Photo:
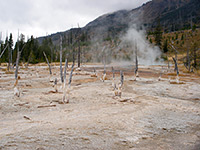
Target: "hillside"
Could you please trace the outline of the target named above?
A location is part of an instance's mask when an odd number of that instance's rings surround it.
[[[109,36],[111,37],[115,37],[124,32],[131,26],[135,24],[139,27],[137,28],[145,27],[146,30],[153,30],[157,23],[158,17],[163,28],[163,30],[170,32],[172,31],[190,28],[194,24],[200,25],[200,0],[153,0],[137,8],[130,10],[121,10],[111,13],[103,15],[91,22],[81,29],[81,31],[87,34],[91,39],[96,38],[104,38]],[[70,32],[77,29],[72,29],[67,31],[54,34],[47,36],[52,39],[54,44],[58,44],[58,40],[60,35],[64,36],[64,35],[68,37]],[[37,39],[41,42],[45,38],[42,37]]]

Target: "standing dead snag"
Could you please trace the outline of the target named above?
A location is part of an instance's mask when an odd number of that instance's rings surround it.
[[[120,81],[117,86],[119,87],[116,87],[114,91],[115,95],[115,96],[119,96],[121,99],[122,91],[122,87],[124,83],[124,74],[121,70],[120,73]]]
[[[175,69],[174,69],[176,72],[177,73],[176,82],[179,83],[179,71],[177,61],[174,57],[172,57],[175,64]]]
[[[48,59],[44,51],[43,52],[43,53],[48,64],[49,68],[50,76],[52,75],[51,67],[49,63]]]
[[[66,58],[65,62],[64,75],[64,81],[63,85],[64,83],[63,88],[63,103],[65,103],[66,93],[66,76],[67,62],[68,62]]]
[[[122,71],[120,71],[121,83],[121,88],[123,86],[124,80],[124,75]]]
[[[105,81],[106,77],[106,70],[105,61],[104,63],[104,68],[103,79],[103,83]]]
[[[2,52],[0,56],[0,58],[1,58],[8,46],[8,43]]]
[[[80,43],[80,39],[78,39],[78,66],[80,69],[81,57],[81,50]]]
[[[92,75],[90,76],[93,77],[97,77],[97,75],[95,67],[94,68],[93,67],[94,71]]]
[[[112,83],[113,89],[114,91],[116,87],[115,80],[115,71],[113,66],[112,68],[113,78]]]
[[[19,91],[17,86],[18,84],[18,80],[21,78],[18,76],[15,82],[14,87],[14,96],[20,97],[20,91]]]
[[[135,51],[135,79],[134,79],[136,82],[136,78],[139,77],[138,72],[138,64],[137,51],[137,46],[134,48],[136,48]]]
[[[60,74],[61,82],[63,83],[64,82],[63,77],[62,64],[62,37],[60,35]]]
[[[65,103],[69,103],[70,95],[70,91],[72,79],[73,71],[74,67],[74,63],[73,62],[71,69],[69,80],[68,84],[67,95],[68,93],[67,102]]]
[[[57,78],[56,77],[54,83],[54,87],[56,94],[58,92],[57,87]]]
[[[19,98],[20,94],[20,93],[17,87],[18,83],[19,76],[18,75],[18,68],[21,51],[20,53],[19,48],[19,34],[18,36],[18,40],[17,43],[18,41],[17,53],[16,66],[15,75],[15,79],[16,81],[14,85],[14,95],[18,96]]]

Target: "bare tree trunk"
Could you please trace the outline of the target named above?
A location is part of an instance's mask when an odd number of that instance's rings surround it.
[[[191,66],[190,63],[191,65],[189,53],[189,48],[187,48],[187,66],[190,73],[191,67]]]
[[[18,73],[19,61],[21,53],[19,50],[19,48],[18,46],[17,53],[16,65],[15,76],[16,81],[18,77]]]
[[[8,65],[7,69],[9,72],[10,68],[10,45],[8,43]]]
[[[177,74],[177,78],[176,79],[177,83],[179,83],[179,71],[177,61],[173,56],[173,60],[175,64],[175,69],[173,70],[175,70]]]
[[[1,58],[8,46],[8,43],[2,52],[0,56],[0,58]]]
[[[60,35],[60,74],[61,82],[63,83],[64,82],[63,77],[62,64],[62,37]]]
[[[120,71],[121,83],[121,88],[123,86],[124,80],[124,75],[123,71]]]
[[[137,44],[136,46],[137,43],[135,41],[135,79],[134,79],[136,82],[136,78],[140,75],[138,75],[138,63],[137,50]]]
[[[57,78],[56,77],[54,83],[54,87],[56,94],[58,92],[57,87]]]
[[[12,65],[12,54],[13,50],[12,49],[10,50],[11,54],[10,56],[11,62],[10,60],[11,63],[11,67]]]
[[[113,66],[112,69],[113,76],[112,85],[114,91],[116,89],[115,78],[115,71]]]
[[[73,64],[75,64],[75,50],[73,46],[72,45],[73,53]]]
[[[72,80],[73,71],[74,67],[74,63],[73,62],[71,69],[69,80],[68,84],[68,88],[67,93],[68,93],[67,102],[65,103],[69,103],[70,93],[71,84]]]
[[[63,103],[65,103],[66,95],[66,76],[67,62],[68,62],[66,58],[65,60],[65,64],[64,73],[64,79],[63,92]]]
[[[49,68],[50,76],[52,75],[51,66],[49,63],[48,59],[44,51],[43,52],[43,53],[48,64]]]
[[[80,41],[79,39],[78,46],[79,44],[78,51],[78,67],[80,67],[81,59],[81,50],[80,45]]]
[[[29,57],[25,68],[27,69],[31,58],[32,52],[32,50],[29,55]]]

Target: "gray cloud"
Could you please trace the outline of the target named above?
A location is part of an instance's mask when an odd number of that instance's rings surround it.
[[[79,22],[81,27],[85,25],[99,16],[104,14],[122,9],[132,9],[136,7],[141,5],[150,0],[108,0],[110,1],[104,0],[100,0],[102,1],[96,0],[2,0],[0,7],[1,12],[0,15],[0,32],[3,32],[3,36],[6,37],[6,32],[10,32],[14,33],[15,40],[16,38],[18,28],[22,34],[29,35],[34,35],[35,37],[42,36],[60,31],[65,31],[72,27],[76,27]]]

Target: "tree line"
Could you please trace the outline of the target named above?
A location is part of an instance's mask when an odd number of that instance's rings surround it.
[[[32,36],[26,42],[25,39],[25,35],[21,34],[15,44],[14,44],[13,40],[13,36],[11,32],[9,36],[10,37],[6,37],[5,41],[1,41],[0,52],[2,55],[0,59],[0,63],[6,63],[15,65],[15,64],[17,57],[17,50],[18,48],[20,52],[21,50],[20,58],[20,62],[26,63],[30,63],[34,64],[46,61],[44,56],[43,54],[45,53],[47,57],[50,62],[59,62],[60,60],[60,48],[61,48],[63,52],[63,56],[62,61],[65,61],[66,57],[69,61],[75,61],[75,59],[78,59],[79,64],[80,62],[80,58],[83,50],[87,51],[89,43],[86,38],[86,34],[83,33],[75,34],[71,31],[70,35],[68,36],[64,35],[60,36],[63,37],[59,39],[62,44],[63,45],[57,44],[53,44],[52,39],[49,37],[45,37],[40,44],[37,39]]]

